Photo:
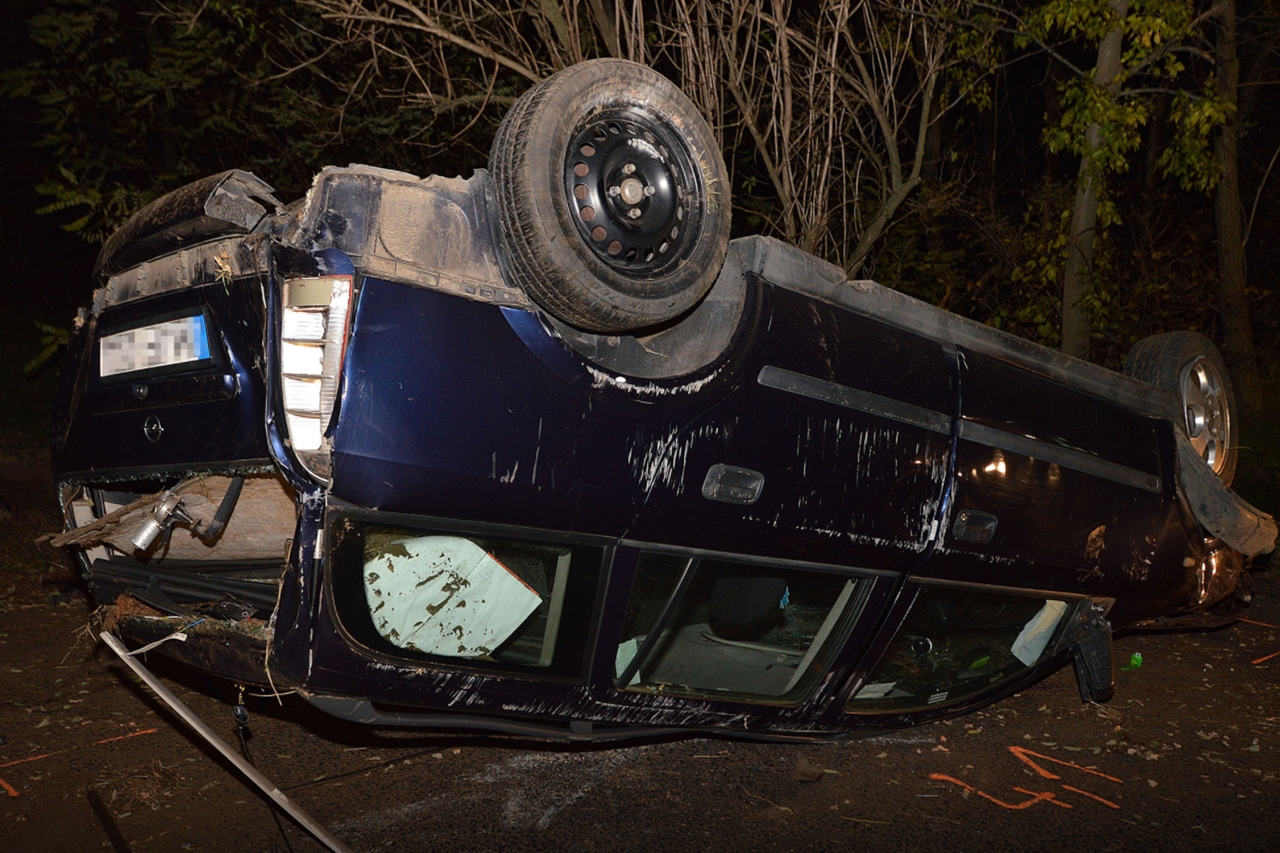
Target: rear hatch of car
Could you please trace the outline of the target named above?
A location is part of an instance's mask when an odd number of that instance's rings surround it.
[[[293,490],[274,464],[265,425],[268,402],[265,344],[272,265],[268,237],[257,228],[269,218],[266,205],[276,205],[268,187],[248,173],[228,172],[187,186],[143,209],[110,240],[99,258],[93,303],[77,319],[64,367],[53,429],[53,459],[67,530],[57,544],[77,545],[98,602],[106,603],[126,592],[163,612],[184,613],[193,602],[214,602],[240,616],[265,617],[273,607],[295,521]],[[182,498],[170,502],[192,522],[153,530],[158,507],[169,494]],[[220,531],[209,529],[221,507],[224,518]]]

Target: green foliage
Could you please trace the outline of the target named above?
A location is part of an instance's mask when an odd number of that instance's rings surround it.
[[[1176,179],[1184,189],[1208,192],[1215,187],[1220,176],[1220,166],[1213,154],[1213,137],[1217,130],[1234,116],[1236,109],[1234,104],[1211,93],[1216,93],[1216,87],[1211,76],[1204,93],[1197,97],[1188,92],[1176,92],[1170,109],[1171,121],[1175,129],[1174,141],[1161,155],[1159,165],[1165,175]]]
[[[1216,96],[1211,76],[1207,85],[1202,85],[1181,58],[1206,40],[1206,19],[1198,15],[1192,0],[1133,0],[1125,17],[1118,21],[1108,0],[1051,0],[1028,15],[1028,30],[1017,41],[1026,48],[1032,41],[1095,50],[1107,33],[1119,26],[1124,38],[1120,73],[1112,80],[1096,80],[1094,71],[1070,76],[1060,87],[1061,117],[1045,127],[1044,141],[1053,153],[1065,151],[1088,159],[1089,171],[1085,178],[1096,181],[1104,191],[1106,181],[1127,171],[1129,157],[1142,143],[1141,131],[1150,119],[1149,99],[1164,93],[1174,100],[1168,117],[1176,139],[1162,154],[1158,163],[1164,175],[1178,180],[1184,188],[1210,191],[1219,177],[1212,155],[1212,135],[1233,113],[1233,107]],[[1104,225],[1115,223],[1114,214]],[[1088,132],[1096,124],[1097,133]]]
[[[987,322],[991,325],[1037,341],[1047,346],[1057,346],[1060,342],[1060,301],[1059,280],[1067,252],[1071,193],[1068,188],[1045,182],[1029,194],[1027,205],[1022,218],[1022,227],[1009,249],[1016,263],[1009,276],[1009,283],[1017,297],[1001,299],[999,293],[992,294],[995,299],[994,309]]]
[[[981,111],[989,111],[994,107],[993,88],[994,74],[1006,60],[1001,41],[992,35],[1000,29],[1001,17],[993,12],[975,6],[965,8],[966,15],[951,32],[951,49],[953,60],[942,79],[941,99],[944,104],[959,100]]]
[[[35,326],[42,332],[41,342],[43,349],[36,357],[24,365],[23,372],[28,377],[35,375],[53,363],[69,342],[70,332],[65,328],[58,327],[36,321]]]
[[[349,140],[358,139],[363,159],[399,167],[407,158],[401,138],[434,139],[423,111],[371,98],[357,112],[344,110],[368,59],[349,48],[324,54],[324,63],[309,66],[298,57],[323,54],[326,43],[317,33],[321,22],[301,4],[248,4],[222,0],[176,5],[154,0],[125,0],[109,4],[93,0],[56,0],[26,22],[34,57],[25,65],[0,73],[0,94],[33,102],[41,131],[38,143],[48,165],[36,189],[50,201],[37,212],[59,216],[62,226],[92,242],[103,241],[128,215],[152,199],[190,180],[233,167],[253,169],[290,196],[307,186],[321,156],[347,151]],[[285,66],[300,65],[298,72],[284,75]]]
[[[1133,99],[1120,100],[1106,87],[1076,77],[1064,85],[1061,92],[1062,115],[1059,121],[1046,127],[1043,137],[1049,150],[1055,153],[1066,151],[1081,157],[1089,156],[1094,175],[1105,177],[1126,172],[1128,168],[1128,155],[1141,145],[1141,130],[1148,118],[1146,103]],[[1088,132],[1090,125],[1098,124],[1100,132],[1094,140]]]
[[[1008,198],[1008,205],[994,209],[955,188],[946,207],[927,196],[887,236],[874,273],[882,283],[1015,335],[1054,347],[1060,343],[1060,275],[1065,256],[1068,210],[1074,190],[1070,184],[1041,181]],[[1217,287],[1212,218],[1195,214],[1206,203],[1202,195],[1160,190],[1153,199],[1129,192],[1116,192],[1117,216],[1143,227],[1110,229],[1101,235],[1095,250],[1094,287],[1083,302],[1092,327],[1091,359],[1118,369],[1130,347],[1141,337],[1175,329],[1194,329],[1213,335],[1217,321],[1213,300]]]
[[[880,281],[919,299],[941,307],[964,310],[968,301],[969,260],[974,253],[964,231],[951,219],[959,201],[956,187],[945,186],[938,188],[926,188],[911,206],[910,213],[887,232],[875,262],[874,274]]]
[[[1049,0],[1027,14],[1024,31],[1015,42],[1026,49],[1033,44],[1047,51],[1070,73],[1057,88],[1057,117],[1047,117],[1042,139],[1049,152],[1074,154],[1082,162],[1074,200],[1062,205],[1063,225],[1051,239],[1041,239],[1016,272],[1015,279],[1042,287],[1056,278],[1067,256],[1068,230],[1066,223],[1074,207],[1084,215],[1069,227],[1085,229],[1081,252],[1091,265],[1085,272],[1090,286],[1078,304],[1088,319],[1093,338],[1115,339],[1135,319],[1127,314],[1128,299],[1113,273],[1107,238],[1110,229],[1122,221],[1115,193],[1119,178],[1129,171],[1130,157],[1144,145],[1144,131],[1153,114],[1152,104],[1172,103],[1166,114],[1174,140],[1158,157],[1159,171],[1185,188],[1206,192],[1215,186],[1219,168],[1212,155],[1212,138],[1220,126],[1231,117],[1231,106],[1217,99],[1211,76],[1206,84],[1207,62],[1189,68],[1183,57],[1206,56],[1202,44],[1211,40],[1212,17],[1200,15],[1193,0]],[[1072,67],[1067,56],[1097,56],[1098,68]],[[1037,322],[1037,333],[1046,340],[1048,326]],[[1035,312],[1019,320],[1038,321],[1042,314]],[[1087,211],[1096,203],[1096,221]]]

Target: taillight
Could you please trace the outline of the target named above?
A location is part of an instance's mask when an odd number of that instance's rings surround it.
[[[325,435],[334,409],[346,341],[347,323],[352,291],[352,277],[348,276],[288,279],[284,284],[280,354],[281,389],[289,441],[298,459],[311,473],[327,480],[330,472],[330,449]]]

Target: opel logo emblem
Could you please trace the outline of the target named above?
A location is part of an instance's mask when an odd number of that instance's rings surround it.
[[[152,414],[147,417],[144,423],[143,428],[144,434],[149,441],[154,443],[159,441],[164,431],[164,429],[159,419],[156,415]]]

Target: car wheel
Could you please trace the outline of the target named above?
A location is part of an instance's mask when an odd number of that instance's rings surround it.
[[[591,332],[620,333],[662,325],[691,310],[713,284],[727,252],[730,214],[727,172],[708,126],[689,99],[673,83],[647,67],[625,60],[594,60],[569,67],[528,90],[511,108],[498,130],[489,156],[505,274],[543,309],[561,321]]]
[[[1139,341],[1130,351],[1124,367],[1125,374],[1177,394],[1183,413],[1183,427],[1192,445],[1225,486],[1232,483],[1237,462],[1238,439],[1235,398],[1225,365],[1215,346],[1202,335],[1187,330],[1149,337]]]

